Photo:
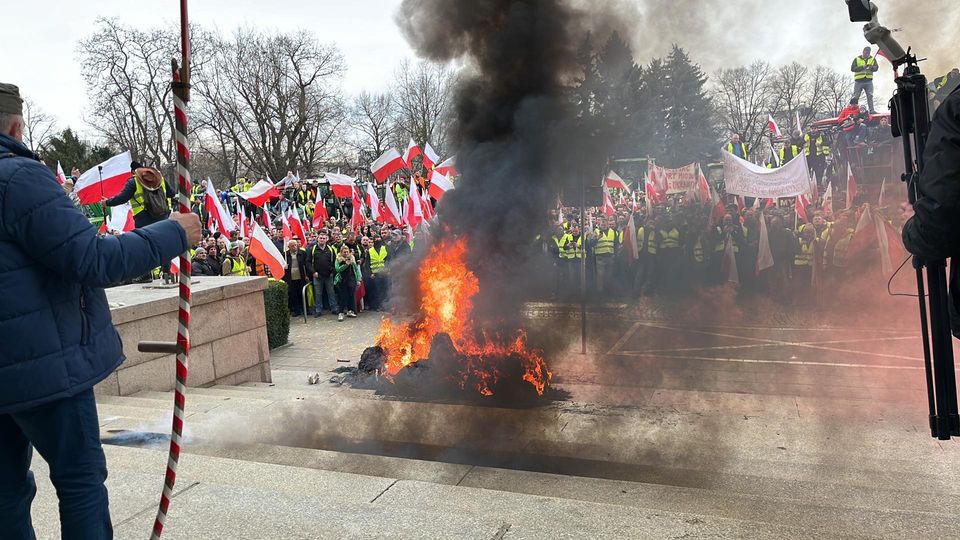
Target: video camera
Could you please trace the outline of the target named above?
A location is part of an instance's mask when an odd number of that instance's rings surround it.
[[[956,381],[945,260],[932,261],[914,257],[913,264],[916,271],[929,413],[929,424],[932,436],[941,440],[948,440],[953,436],[960,436]],[[910,50],[905,51],[892,35],[891,31],[878,22],[878,6],[869,0],[846,0],[851,21],[864,23],[864,36],[870,43],[878,45],[897,70],[905,65],[902,75],[896,78],[897,89],[890,102],[891,116],[891,130],[894,137],[903,139],[905,171],[901,179],[908,184],[909,203],[914,204],[920,196],[919,180],[924,168],[924,151],[930,130],[930,115],[927,92],[927,79],[920,71],[917,58]]]

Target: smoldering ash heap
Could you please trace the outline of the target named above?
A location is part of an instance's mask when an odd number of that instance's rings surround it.
[[[404,370],[409,366],[439,366],[441,355],[458,366],[451,376],[449,366],[431,371],[457,380],[461,388],[473,387],[483,395],[496,394],[504,379],[525,381],[541,395],[551,375],[541,354],[528,348],[517,317],[522,290],[539,278],[527,269],[536,235],[542,231],[561,184],[588,174],[598,185],[603,175],[605,143],[577,119],[565,89],[577,74],[576,52],[586,33],[610,21],[594,8],[588,13],[560,0],[405,0],[397,14],[401,28],[419,55],[433,61],[461,63],[466,67],[455,91],[453,152],[457,155],[458,188],[445,196],[441,208],[442,226],[433,231],[433,244],[423,251],[418,268],[402,281],[413,286],[407,294],[418,315],[413,323],[396,324],[385,321],[377,343],[385,349],[387,373],[401,377],[427,370]]]

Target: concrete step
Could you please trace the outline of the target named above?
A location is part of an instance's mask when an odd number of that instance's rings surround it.
[[[674,414],[637,421],[589,416],[586,411],[549,409],[523,411],[387,401],[376,403],[339,396],[324,402],[322,410],[302,403],[258,400],[247,406],[243,398],[229,398],[229,406],[190,413],[187,429],[196,436],[213,441],[248,443],[257,442],[399,456],[433,455],[432,459],[449,461],[448,449],[481,449],[494,456],[483,464],[500,467],[503,460],[542,456],[576,460],[579,465],[594,469],[586,475],[698,487],[717,481],[717,474],[735,477],[756,477],[795,482],[824,482],[881,489],[892,486],[920,492],[932,488],[941,493],[960,494],[960,488],[947,480],[960,474],[957,452],[917,436],[917,445],[887,456],[881,446],[844,445],[843,435],[823,428],[798,432],[794,427],[762,422],[758,425],[703,425],[700,418]],[[114,416],[108,427],[134,429],[151,421],[169,424],[169,402],[151,415],[133,407],[100,406],[103,413]],[[740,429],[749,433],[723,436],[715,443],[713,434]],[[891,434],[878,430],[869,440],[883,440]],[[216,400],[227,400],[230,390],[217,390]],[[363,441],[377,441],[383,448],[364,448]],[[424,418],[436,420],[418,428],[413,421]],[[380,414],[383,420],[364,426],[370,416]],[[801,445],[804,436],[819,444]],[[768,432],[779,430],[772,442]],[[540,472],[560,472],[546,467]],[[484,422],[474,422],[478,414]],[[120,421],[128,414],[131,421]]]
[[[936,531],[960,525],[960,515],[950,509],[947,517],[927,513],[933,508],[957,508],[951,504],[960,503],[960,496],[940,496],[887,489],[866,490],[815,482],[779,482],[753,477],[718,478],[725,483],[705,488],[695,488],[481,467],[476,467],[325,451],[267,446],[217,448],[199,443],[185,447],[187,454],[226,455],[236,459],[276,462],[343,471],[360,471],[408,480],[419,480],[448,486],[475,487],[499,492],[516,493],[660,511],[683,512],[826,531],[841,532],[845,535],[894,536],[916,530]]]
[[[250,464],[229,459],[187,455],[180,470],[178,481],[186,485],[174,498],[164,534],[167,538],[470,538],[487,539],[511,530],[517,539],[541,531],[560,531],[578,538],[620,538],[698,536],[773,538],[796,537],[827,537],[814,531],[680,512],[666,512],[554,498],[504,493],[484,489],[385,479],[289,467]],[[108,460],[112,470],[157,468],[162,475],[164,453],[146,450],[112,449]],[[150,528],[153,514],[140,512],[117,525],[117,537],[133,537]]]

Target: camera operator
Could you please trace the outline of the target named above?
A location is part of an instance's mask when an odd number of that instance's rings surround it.
[[[914,215],[904,224],[902,236],[905,246],[909,252],[926,260],[941,260],[960,254],[960,89],[955,89],[945,100],[934,116],[924,153],[924,168],[918,182],[919,195],[916,204],[906,210]]]

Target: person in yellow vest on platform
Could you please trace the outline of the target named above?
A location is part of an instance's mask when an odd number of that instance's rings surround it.
[[[747,146],[741,142],[739,134],[733,133],[730,138],[730,142],[726,145],[725,150],[729,153],[748,161],[749,157]]]
[[[879,66],[875,58],[872,54],[872,50],[869,46],[864,48],[862,54],[854,59],[851,66],[851,70],[854,74],[855,85],[852,99],[859,99],[861,93],[865,92],[867,99],[870,114],[876,114],[873,97],[874,89],[873,81],[874,75],[878,70]]]

